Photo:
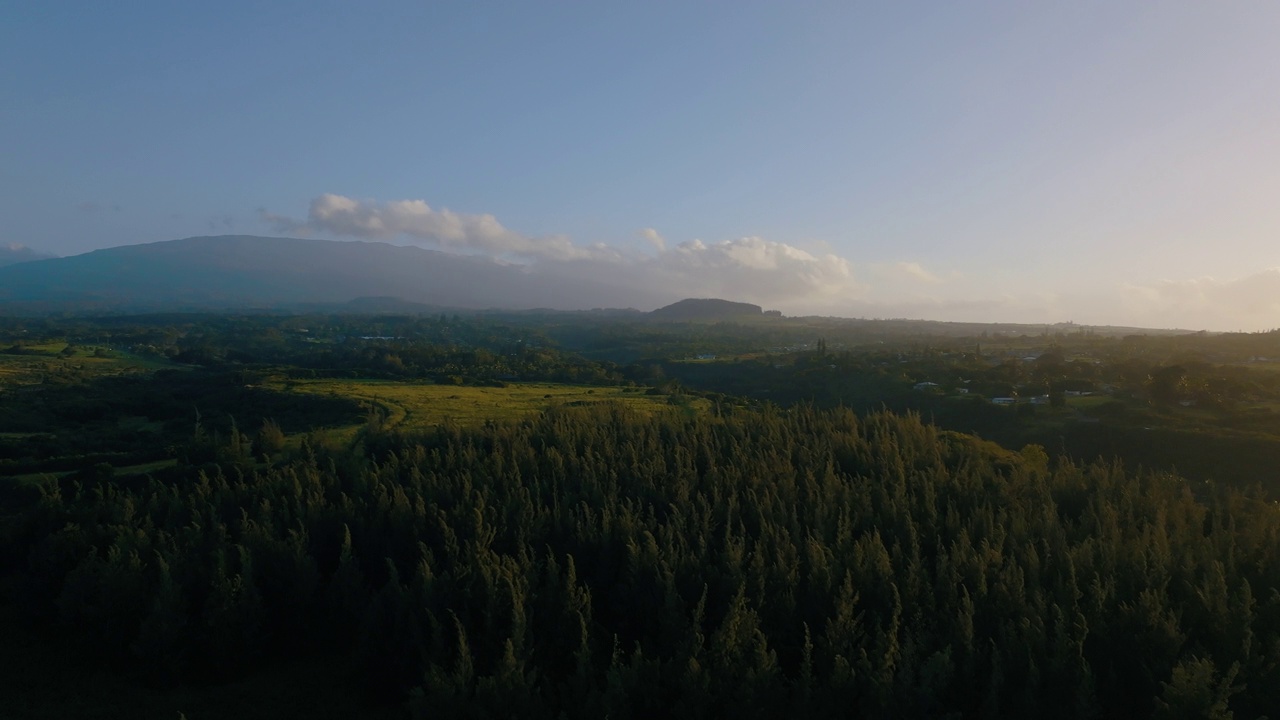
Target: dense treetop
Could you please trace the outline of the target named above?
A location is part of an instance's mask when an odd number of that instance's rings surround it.
[[[586,717],[844,715],[1115,717],[1255,716],[1280,704],[1280,514],[1274,505],[1232,490],[1198,495],[1176,476],[1128,473],[1116,465],[1053,463],[1035,446],[1017,454],[904,417],[806,409],[645,418],[614,408],[550,413],[525,421],[405,437],[370,431],[351,449],[302,446],[295,452],[235,434],[208,448],[213,461],[140,482],[46,483],[4,522],[3,555],[21,579],[18,598],[34,617],[59,628],[79,652],[144,669],[159,683],[234,677],[272,659],[325,649],[355,655],[376,698],[406,698],[415,716]]]

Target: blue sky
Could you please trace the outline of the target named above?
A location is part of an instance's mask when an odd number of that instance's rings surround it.
[[[678,297],[717,294],[805,314],[1256,329],[1280,327],[1280,4],[1259,2],[683,3],[14,2],[0,6],[0,242],[61,254],[204,234],[284,234],[385,241],[497,256],[548,273],[585,273],[648,285]]]

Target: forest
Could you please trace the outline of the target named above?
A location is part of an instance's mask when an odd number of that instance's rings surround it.
[[[601,717],[1260,718],[1280,708],[1280,429],[1270,404],[1280,401],[1276,335],[1134,335],[1024,328],[1018,333],[794,320],[636,325],[631,319],[553,316],[172,316],[0,320],[0,624],[5,717],[141,717],[596,718]],[[427,413],[451,398],[491,408],[469,419]],[[567,391],[524,394],[543,404],[514,406],[512,390],[536,383]]]

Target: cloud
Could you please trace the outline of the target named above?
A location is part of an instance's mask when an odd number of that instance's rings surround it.
[[[37,251],[23,244],[10,242],[11,243],[0,244],[0,266],[9,265],[30,260],[47,259],[55,256]]]
[[[895,270],[900,274],[906,277],[930,284],[942,283],[942,279],[923,268],[919,263],[913,262],[899,262],[894,265]]]
[[[665,304],[684,297],[720,297],[744,300],[793,313],[852,313],[867,289],[856,277],[851,262],[834,254],[815,255],[790,245],[757,237],[746,237],[710,243],[694,239],[650,255],[589,258],[556,264],[540,263],[531,271],[590,277],[617,288],[631,297],[644,298],[650,304]]]
[[[752,302],[788,313],[875,317],[909,317],[959,321],[1046,322],[1073,320],[1089,323],[1219,330],[1259,330],[1280,326],[1280,267],[1233,280],[1203,278],[1118,286],[1027,292],[980,283],[957,272],[938,273],[913,260],[877,263],[860,268],[821,244],[810,244],[814,251],[755,236],[709,242],[697,239],[673,243],[652,227],[637,232],[653,250],[618,248],[601,243],[577,244],[564,235],[533,237],[511,230],[489,214],[469,214],[434,208],[423,200],[373,201],[326,193],[313,199],[304,220],[259,211],[262,220],[281,233],[408,242],[486,256],[519,267],[528,278],[545,280],[545,286],[564,289],[565,307],[618,306],[653,308],[686,297],[719,297]]]
[[[936,285],[945,282],[942,278],[926,269],[919,262],[900,261],[893,263],[873,266],[872,270],[886,281],[898,283],[902,282],[921,283],[931,285]]]
[[[666,247],[666,242],[664,237],[656,230],[652,228],[644,228],[639,233],[641,237],[651,244],[660,252],[665,251]]]
[[[793,246],[756,237],[745,237],[735,240],[727,240],[707,245],[698,240],[680,244],[672,251],[659,256],[661,267],[671,274],[681,274],[693,281],[716,283],[723,287],[734,288],[744,284],[767,299],[780,300],[801,296],[814,301],[836,302],[861,296],[864,288],[855,281],[851,262],[832,254],[816,256]]]
[[[466,214],[431,207],[425,200],[369,201],[328,193],[313,199],[304,221],[260,210],[260,219],[280,233],[409,242],[483,254],[499,260],[519,263],[527,275],[544,277],[550,282],[587,280],[617,296],[612,304],[655,307],[686,297],[718,296],[749,301],[790,312],[848,314],[855,312],[854,305],[867,293],[867,287],[856,279],[851,261],[831,253],[814,254],[791,245],[756,237],[707,242],[692,240],[673,245],[656,230],[648,227],[638,233],[656,251],[645,253],[612,247],[601,243],[578,245],[565,236],[530,237],[509,229],[490,214]]]
[[[495,255],[507,255],[531,258],[569,259],[595,256],[601,251],[599,247],[579,247],[563,236],[530,237],[508,230],[491,214],[464,214],[445,209],[434,209],[422,200],[402,200],[386,202],[363,201],[335,194],[324,194],[312,200],[306,220],[300,221],[262,211],[262,218],[278,232],[307,235],[314,234],[385,240],[402,238],[443,247],[474,250]]]
[[[1241,278],[1225,280],[1208,277],[1178,280],[1165,280],[1149,285],[1125,284],[1121,290],[1121,298],[1126,311],[1143,323],[1157,323],[1162,326],[1195,329],[1234,330],[1264,330],[1280,327],[1280,268],[1272,268]]]

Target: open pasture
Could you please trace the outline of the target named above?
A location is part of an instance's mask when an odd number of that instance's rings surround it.
[[[505,387],[480,387],[374,380],[317,380],[290,383],[286,386],[297,392],[345,397],[362,401],[382,414],[385,426],[407,430],[428,428],[448,422],[466,426],[478,425],[487,420],[510,420],[556,408],[620,402],[640,412],[653,413],[675,408],[667,395],[647,395],[643,388],[606,387],[547,383],[510,383]],[[686,398],[677,405],[690,413],[707,409],[710,402],[701,398]]]

